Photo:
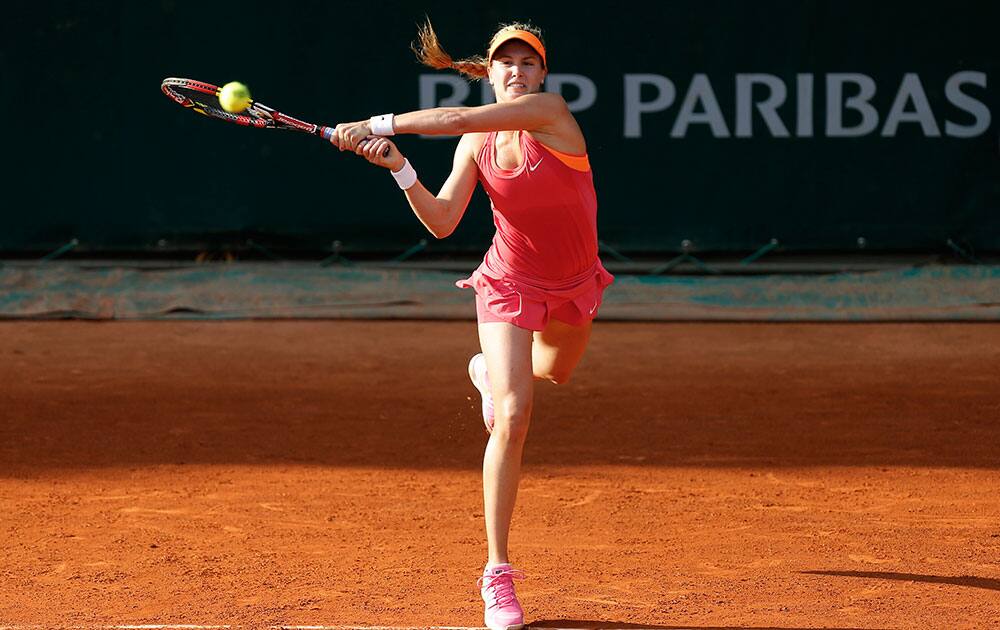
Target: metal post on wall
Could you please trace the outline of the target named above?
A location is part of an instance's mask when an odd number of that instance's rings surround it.
[[[692,241],[685,239],[681,243],[681,249],[682,253],[669,261],[649,271],[649,275],[659,275],[665,272],[673,269],[686,262],[689,262],[705,273],[717,274],[719,271],[711,267],[690,253],[694,248]]]
[[[426,249],[428,242],[426,239],[420,239],[420,241],[397,256],[390,261],[392,263],[401,263],[418,253]]]
[[[740,266],[748,266],[763,256],[777,248],[780,244],[778,239],[772,238],[769,242],[761,247],[752,254],[740,261]]]
[[[946,245],[954,252],[962,258],[977,265],[983,264],[973,253],[967,251],[961,247],[952,239],[949,237],[946,241]]]
[[[632,260],[601,240],[598,240],[598,244],[599,252],[604,252],[606,253],[619,262],[631,263]]]
[[[342,255],[341,252],[343,244],[338,240],[334,240],[331,245],[332,254],[321,261],[319,266],[326,267],[335,264],[339,264],[352,267],[353,263]]]
[[[247,239],[246,245],[252,249],[262,253],[272,261],[283,261],[284,259],[278,256],[262,245],[256,242],[252,239]]]
[[[58,258],[77,247],[80,241],[76,238],[73,239],[59,248],[41,258],[41,262],[47,262]]]

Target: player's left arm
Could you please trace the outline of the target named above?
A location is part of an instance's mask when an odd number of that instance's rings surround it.
[[[472,107],[443,107],[420,110],[394,115],[393,130],[394,134],[461,135],[465,133],[517,130],[548,132],[571,115],[562,95],[544,92],[525,95],[511,101]],[[363,140],[373,135],[369,121],[337,124],[334,142],[344,150],[352,150]]]
[[[563,97],[554,93],[543,92],[525,95],[511,101],[474,107],[443,107],[404,113],[394,117],[394,130],[396,134],[409,133],[429,135],[455,135],[476,132],[519,130],[536,131],[551,127],[570,113]]]

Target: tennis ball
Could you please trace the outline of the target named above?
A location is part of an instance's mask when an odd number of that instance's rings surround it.
[[[250,105],[251,97],[249,90],[243,83],[233,81],[224,85],[221,89],[218,97],[222,107],[226,112],[233,113],[239,113],[243,111]]]

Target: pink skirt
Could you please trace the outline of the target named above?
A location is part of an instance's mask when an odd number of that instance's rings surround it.
[[[612,283],[614,278],[597,259],[592,267],[579,275],[555,282],[535,279],[524,276],[505,268],[501,271],[495,271],[488,266],[485,260],[470,277],[456,282],[458,288],[473,288],[476,294],[477,318],[480,323],[503,322],[534,331],[544,330],[550,318],[575,326],[582,325],[594,319],[602,302],[603,290]],[[493,265],[503,266],[493,258]]]

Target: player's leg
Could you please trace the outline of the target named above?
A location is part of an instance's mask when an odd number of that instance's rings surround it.
[[[483,473],[485,513],[489,559],[479,583],[484,605],[484,622],[488,629],[499,630],[524,627],[524,612],[515,594],[514,580],[524,577],[508,563],[508,536],[519,482],[522,455],[531,413],[533,389],[533,378],[531,368],[532,331],[501,322],[481,322],[479,326],[480,340],[487,367],[494,408],[494,423],[484,456]]]
[[[586,321],[579,325],[574,325],[552,318],[541,332],[534,332],[534,342],[532,346],[532,364],[534,377],[559,384],[566,383],[584,354],[590,338],[592,322]]]
[[[532,357],[532,332],[507,323],[491,322],[479,324],[480,343],[485,357],[493,399],[494,425],[485,451],[483,469],[485,515],[490,565],[508,562],[508,535],[517,493],[523,449],[530,420],[533,392]]]

